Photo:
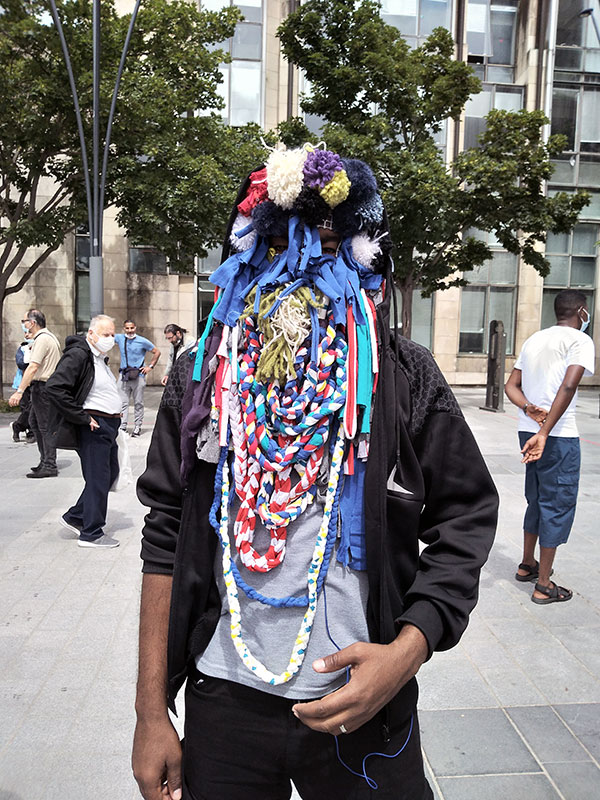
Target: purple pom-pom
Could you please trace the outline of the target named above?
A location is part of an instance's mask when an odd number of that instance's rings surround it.
[[[264,201],[255,207],[252,212],[252,219],[254,223],[254,227],[258,235],[266,237],[273,236],[287,236],[289,213],[285,211],[271,201]]]
[[[314,189],[320,190],[334,177],[335,173],[344,169],[341,157],[331,151],[318,149],[308,153],[303,168],[305,185]]]

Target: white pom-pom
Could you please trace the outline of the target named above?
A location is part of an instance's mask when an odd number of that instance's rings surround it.
[[[256,238],[256,231],[252,230],[242,237],[237,237],[236,232],[245,229],[251,222],[251,218],[238,214],[232,226],[230,237],[230,242],[234,250],[238,252],[242,252],[250,248],[253,244]]]
[[[371,268],[376,256],[381,253],[381,248],[378,240],[374,240],[363,234],[357,234],[352,239],[351,243],[353,255],[356,261],[366,268]]]
[[[268,197],[285,211],[291,209],[303,187],[304,181],[303,167],[307,156],[307,151],[303,148],[284,151],[276,150],[272,151],[266,163],[267,173]]]

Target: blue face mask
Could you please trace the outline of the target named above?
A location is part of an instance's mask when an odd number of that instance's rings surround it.
[[[585,312],[587,313],[587,320],[584,320],[580,317],[582,324],[580,330],[582,333],[586,331],[589,325],[591,317],[590,316],[589,312]]]
[[[29,328],[24,324],[26,323],[21,323],[21,326],[24,333],[28,333],[29,332]]]

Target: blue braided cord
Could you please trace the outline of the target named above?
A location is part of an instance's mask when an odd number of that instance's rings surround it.
[[[217,512],[220,507],[221,501],[222,479],[223,466],[228,454],[228,446],[222,446],[219,461],[216,469],[215,482],[215,489],[213,501],[209,514],[209,520],[220,540],[220,523],[217,517]]]

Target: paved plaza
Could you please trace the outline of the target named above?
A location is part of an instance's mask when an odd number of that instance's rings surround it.
[[[496,542],[482,575],[480,600],[462,642],[452,652],[436,654],[421,670],[420,717],[427,768],[437,800],[555,800],[594,800],[600,796],[600,523],[600,426],[597,391],[581,391],[578,416],[582,447],[582,476],[577,515],[570,543],[558,550],[555,579],[575,591],[571,602],[540,607],[530,602],[532,585],[512,579],[521,553],[523,467],[518,452],[515,409],[509,405],[503,415],[479,410],[486,393],[481,389],[459,389],[456,394],[485,456],[501,495],[500,522]],[[132,800],[139,797],[130,770],[140,580],[139,541],[144,512],[132,487],[111,496],[107,533],[121,541],[121,547],[102,552],[77,547],[74,537],[57,523],[60,515],[77,499],[82,483],[76,454],[59,451],[59,477],[36,481],[24,478],[29,467],[37,463],[37,446],[13,442],[9,425],[16,415],[0,414],[0,477],[2,490],[0,536],[0,800]],[[149,388],[143,437],[128,440],[135,477],[142,472],[161,390]]]

